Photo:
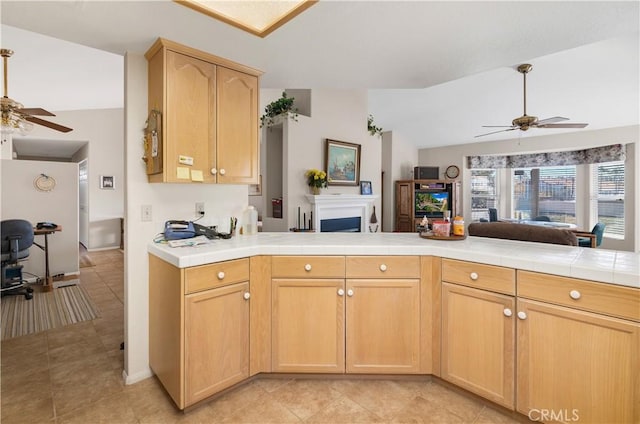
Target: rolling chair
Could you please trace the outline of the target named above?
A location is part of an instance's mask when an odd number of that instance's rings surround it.
[[[538,216],[534,218],[534,221],[538,221],[551,222],[551,219],[547,216],[541,215],[543,216]]]
[[[590,233],[584,232],[575,232],[578,239],[578,246],[585,247],[597,247],[601,244],[605,227],[606,225],[603,223],[596,223],[591,232]]]
[[[28,283],[23,278],[23,266],[17,262],[24,260],[29,256],[29,248],[33,245],[34,235],[33,227],[29,221],[17,219],[3,220],[0,225],[1,227],[1,283],[0,292],[1,296],[10,295],[24,295],[27,300],[32,299],[33,295],[33,288],[26,287]]]

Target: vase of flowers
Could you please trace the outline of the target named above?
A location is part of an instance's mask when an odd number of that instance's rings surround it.
[[[316,169],[309,169],[305,174],[307,181],[308,186],[311,188],[312,194],[316,195],[320,194],[321,188],[327,187],[328,183],[327,176],[326,172]]]

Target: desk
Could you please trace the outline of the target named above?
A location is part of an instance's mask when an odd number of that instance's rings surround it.
[[[53,280],[50,274],[48,249],[48,235],[57,232],[62,231],[62,227],[58,225],[54,228],[34,228],[34,235],[44,235],[45,242],[44,247],[34,242],[34,244],[43,250],[45,254],[45,277],[43,287],[45,291],[49,291],[53,290]]]

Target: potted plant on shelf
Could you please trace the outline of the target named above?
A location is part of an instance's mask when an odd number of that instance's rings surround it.
[[[370,114],[368,117],[367,123],[367,127],[370,134],[371,135],[377,135],[381,137],[382,135],[383,129],[380,127],[375,126],[374,121],[374,116]]]
[[[288,116],[291,120],[297,121],[298,113],[298,109],[293,107],[294,99],[293,97],[287,97],[286,92],[282,92],[282,97],[272,102],[265,107],[265,113],[260,118],[260,125],[261,129],[265,125],[269,128],[275,124],[275,119],[277,116],[284,115]]]
[[[320,189],[328,186],[327,176],[326,172],[315,169],[310,169],[306,171],[305,176],[307,179],[307,183],[312,190],[312,194],[316,195],[320,194]]]

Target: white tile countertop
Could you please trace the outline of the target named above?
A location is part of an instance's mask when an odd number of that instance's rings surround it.
[[[166,244],[152,243],[148,245],[148,252],[179,268],[183,268],[256,255],[430,255],[576,278],[640,288],[640,254],[630,252],[488,238],[474,237],[454,241],[425,239],[414,233],[261,233],[251,236],[237,236],[227,240],[213,240],[208,244],[192,247],[170,247]]]

